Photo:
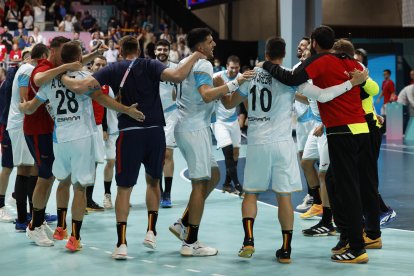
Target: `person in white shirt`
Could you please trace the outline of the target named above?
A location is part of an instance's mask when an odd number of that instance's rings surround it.
[[[225,160],[226,170],[226,177],[223,186],[223,191],[231,192],[241,195],[243,192],[242,186],[238,178],[237,171],[237,166],[241,141],[241,131],[239,126],[236,108],[228,110],[222,105],[221,101],[217,101],[215,110],[216,114],[216,121],[214,125],[214,132],[217,142],[217,147],[222,149]],[[226,70],[220,71],[214,74],[214,77],[219,77],[223,79],[225,83],[227,83],[241,76],[240,72],[240,59],[236,56],[229,56],[226,65]],[[231,184],[232,181],[235,187]]]
[[[178,63],[180,60],[180,56],[177,50],[177,43],[173,43],[172,42],[171,47],[169,54],[169,58],[168,56],[169,61],[176,63]]]
[[[36,44],[40,43],[44,43],[44,37],[40,34],[40,30],[38,26],[35,26],[33,30],[33,34],[32,35],[34,39],[35,43]]]
[[[94,52],[93,51],[100,47],[100,45],[105,45],[104,40],[100,39],[100,32],[96,31],[98,32],[94,32],[92,36],[92,39],[89,44],[90,50],[90,52]]]
[[[85,188],[94,184],[95,165],[94,138],[93,134],[96,127],[93,114],[91,97],[100,103],[119,112],[124,113],[137,120],[141,120],[144,116],[133,106],[129,107],[123,106],[106,95],[102,94],[100,90],[92,90],[85,94],[76,94],[65,87],[59,79],[55,78],[41,87],[35,98],[28,102],[20,103],[20,109],[26,114],[31,114],[48,99],[52,107],[52,117],[55,122],[53,147],[55,156],[55,160],[53,164],[53,173],[57,179],[63,180],[69,178],[74,187],[74,195],[72,203],[72,233],[66,245],[67,249],[74,252],[80,250],[82,247],[80,240],[80,231],[86,206]],[[78,43],[74,42],[69,42],[64,44],[61,53],[63,62],[68,63],[81,60],[82,56],[81,49]],[[79,71],[69,73],[69,76],[79,80],[86,78],[89,74],[88,72]],[[43,246],[52,246],[54,241],[50,241]]]
[[[66,14],[65,17],[65,18],[59,25],[59,31],[70,32],[74,31],[73,30],[73,26],[72,17],[70,14]]]
[[[212,154],[212,139],[210,129],[211,116],[214,109],[214,101],[231,91],[235,90],[245,80],[242,76],[226,85],[218,87],[213,87],[213,71],[212,64],[207,60],[200,60],[195,63],[186,79],[182,83],[182,89],[177,93],[178,121],[175,127],[175,138],[178,146],[187,163],[189,175],[192,185],[192,192],[186,209],[181,219],[169,227],[170,231],[177,237],[182,240],[181,255],[186,256],[211,256],[217,254],[217,249],[201,245],[198,240],[198,231],[204,208],[205,201],[210,193],[216,186],[220,178],[218,166]],[[213,57],[213,50],[216,45],[210,31],[205,28],[197,28],[188,33],[188,44],[192,51],[198,51],[206,55],[209,60]],[[188,59],[184,59],[179,63],[181,64]]]
[[[403,88],[399,94],[398,93],[398,98],[397,102],[401,104],[405,105],[409,107],[409,113],[412,118],[414,115],[414,83]]]
[[[179,59],[181,60],[190,55],[191,53],[191,52],[189,48],[186,44],[185,40],[180,40],[178,43],[178,48],[177,50],[179,54]]]
[[[33,28],[33,25],[34,21],[33,17],[30,13],[30,11],[26,11],[25,15],[22,20],[25,27],[25,29],[30,30],[34,29]]]
[[[46,8],[42,3],[42,0],[33,0],[34,21],[34,24],[40,28],[40,31],[44,31],[45,27]]]
[[[118,49],[115,49],[114,41],[113,40],[109,40],[108,43],[108,47],[109,49],[103,53],[103,56],[107,59],[107,63],[112,63],[117,61],[118,59],[119,53]]]

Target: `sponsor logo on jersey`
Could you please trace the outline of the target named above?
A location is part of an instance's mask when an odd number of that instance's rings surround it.
[[[248,121],[251,122],[257,121],[258,122],[264,122],[269,121],[272,119],[269,117],[263,117],[259,118],[255,117],[248,117]]]
[[[69,117],[57,118],[57,122],[76,121],[81,119],[81,117],[79,116],[73,116]]]

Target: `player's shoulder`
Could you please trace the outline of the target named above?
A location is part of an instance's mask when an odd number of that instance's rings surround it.
[[[205,59],[199,59],[194,65],[193,69],[195,70],[193,71],[201,71],[209,73],[212,75],[213,75],[214,71],[213,72],[213,67],[210,61],[209,61]]]
[[[172,68],[173,69],[178,67],[178,63],[177,63],[170,61],[169,60],[168,67],[168,68]]]
[[[92,74],[91,72],[87,71],[71,71],[73,72],[69,72],[66,74],[70,77],[74,77],[76,79],[83,79]]]

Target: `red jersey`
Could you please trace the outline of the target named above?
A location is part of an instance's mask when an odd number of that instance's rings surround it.
[[[382,84],[382,90],[384,98],[384,104],[386,104],[391,101],[390,100],[392,94],[395,93],[395,87],[394,82],[390,79],[388,80],[384,80]]]
[[[327,128],[366,122],[360,94],[360,87],[356,86],[347,92],[336,98],[326,103],[318,103],[321,119]],[[355,60],[347,58],[341,58],[328,54],[317,58],[305,67],[306,72],[308,76],[313,82],[313,84],[321,88],[325,88],[340,84],[351,79],[350,74],[354,69],[363,70],[360,64]]]
[[[33,114],[29,115],[25,115],[24,120],[23,127],[25,135],[32,135],[49,134],[53,133],[54,127],[54,123],[44,104],[42,104]],[[28,93],[28,99],[30,100],[34,98],[39,89],[34,82],[34,77],[37,73],[44,72],[51,69],[55,67],[53,64],[46,59],[40,59],[37,65],[32,72],[29,82]]]
[[[96,125],[101,125],[103,121],[104,113],[104,107],[98,103],[94,100],[92,100],[92,102],[94,114]],[[104,94],[108,95],[109,93],[109,86],[107,85],[103,85],[101,88],[101,92]]]
[[[22,52],[19,48],[19,50],[11,50],[10,52],[10,56],[9,54],[10,61],[21,60],[22,58]]]
[[[0,45],[0,62],[3,62],[7,53],[7,49],[5,45],[1,44]]]

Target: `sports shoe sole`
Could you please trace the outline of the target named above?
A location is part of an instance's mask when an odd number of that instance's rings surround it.
[[[368,256],[369,255],[365,253],[352,260],[334,260],[330,259],[334,262],[341,263],[358,264],[363,264],[368,263],[369,259]]]
[[[330,236],[334,236],[336,235],[336,231],[331,232],[319,234],[307,234],[302,232],[304,236],[309,237],[319,237]]]
[[[277,258],[277,260],[279,263],[286,264],[290,264],[291,263],[291,259],[290,258],[288,259],[281,258]]]
[[[215,254],[205,255],[200,255],[188,254],[184,254],[180,252],[180,254],[184,257],[205,257],[216,256],[218,253],[218,251],[216,251]]]
[[[149,241],[145,240],[144,240],[142,244],[147,248],[154,249],[155,251],[156,247],[156,244],[153,243]]]
[[[112,258],[116,260],[127,260],[127,255],[115,254],[117,255],[112,255]]]
[[[238,254],[239,257],[246,258],[251,258],[254,252],[255,252],[255,248],[252,246],[246,246],[241,249],[241,250]]]
[[[182,241],[181,236],[180,238],[181,233],[177,233],[174,228],[170,226],[169,229],[171,233],[175,236],[181,241]]]

